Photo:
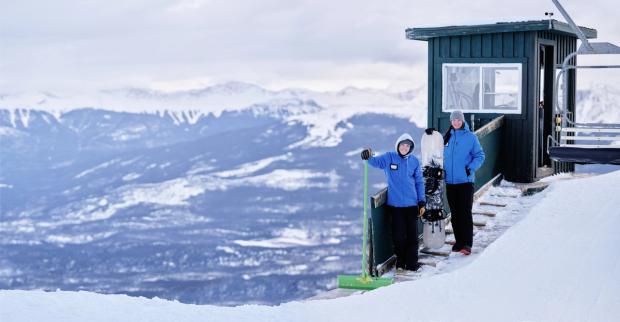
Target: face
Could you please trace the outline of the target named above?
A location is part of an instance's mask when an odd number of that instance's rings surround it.
[[[409,153],[411,147],[410,144],[406,143],[400,143],[398,147],[398,150],[400,154],[405,155],[408,153]]]
[[[452,127],[456,129],[460,129],[463,125],[463,121],[458,119],[454,119],[456,120],[452,120],[451,123]]]

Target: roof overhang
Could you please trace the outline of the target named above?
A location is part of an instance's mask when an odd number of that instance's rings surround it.
[[[432,38],[450,36],[461,36],[482,34],[512,32],[537,31],[549,31],[578,37],[567,23],[562,22],[555,20],[542,20],[540,21],[506,22],[500,22],[492,24],[457,26],[432,27],[428,28],[410,28],[406,29],[406,35],[407,39],[416,40],[421,40],[426,41]],[[580,26],[579,28],[588,39],[593,39],[597,37],[597,33],[596,29],[589,28]]]

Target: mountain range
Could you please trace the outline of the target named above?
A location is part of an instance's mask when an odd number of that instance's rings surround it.
[[[84,290],[176,299],[182,302],[233,305],[252,303],[274,304],[308,297],[335,286],[335,275],[359,272],[359,257],[361,246],[362,164],[358,153],[367,146],[379,153],[393,149],[395,139],[404,131],[419,139],[426,124],[426,88],[402,92],[349,88],[334,92],[319,92],[302,89],[268,90],[252,84],[233,82],[195,90],[168,92],[131,88],[78,94],[46,93],[7,93],[0,95],[0,289]],[[577,120],[620,122],[613,104],[617,92],[611,88],[599,86],[578,93],[578,105],[583,106]],[[370,192],[377,191],[384,186],[383,172],[370,169]]]

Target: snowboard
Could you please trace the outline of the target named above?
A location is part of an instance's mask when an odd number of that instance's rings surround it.
[[[443,247],[446,238],[445,229],[445,221],[446,217],[443,205],[444,175],[443,164],[443,149],[444,151],[443,137],[437,130],[430,135],[423,133],[421,140],[421,163],[425,185],[426,207],[426,211],[422,217],[423,227],[423,243],[426,248],[435,249]]]

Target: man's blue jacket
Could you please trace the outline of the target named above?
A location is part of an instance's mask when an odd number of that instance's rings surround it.
[[[476,135],[470,131],[469,125],[465,122],[463,128],[459,130],[451,129],[451,136],[444,148],[444,157],[445,183],[451,184],[473,183],[475,180],[475,173],[482,165],[485,159],[485,154]],[[466,168],[470,168],[470,175],[467,177]]]

